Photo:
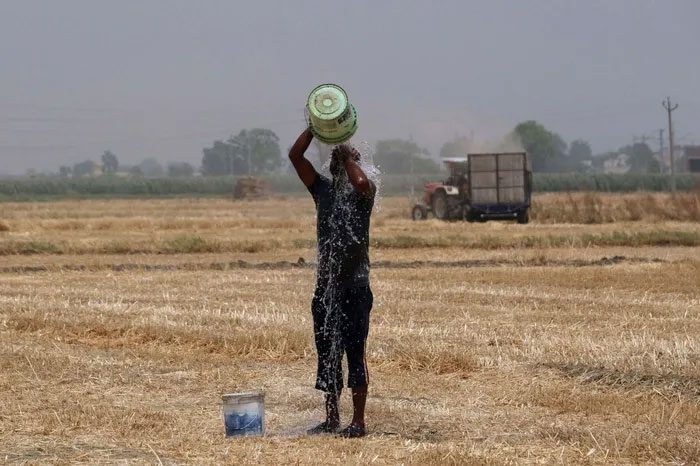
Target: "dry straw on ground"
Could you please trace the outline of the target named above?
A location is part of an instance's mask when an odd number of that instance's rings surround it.
[[[642,193],[609,195],[597,193],[587,193],[547,194],[536,196],[533,203],[532,219],[542,223],[583,223],[587,224],[606,223],[625,221],[662,221],[666,220],[689,221],[700,221],[700,195],[694,192],[673,195],[663,194]]]
[[[314,362],[309,305],[314,269],[302,266],[250,266],[256,263],[313,262],[313,205],[307,200],[236,202],[221,200],[120,201],[70,201],[51,203],[0,204],[0,218],[13,227],[0,235],[0,242],[36,241],[85,249],[65,254],[4,255],[0,269],[0,460],[7,463],[318,464],[368,464],[661,463],[694,464],[700,456],[700,246],[678,244],[662,247],[628,239],[665,233],[699,235],[699,223],[656,213],[641,218],[577,224],[535,216],[534,224],[414,222],[408,220],[405,200],[385,200],[375,218],[373,234],[380,244],[371,254],[379,266],[372,272],[375,298],[368,354],[372,383],[368,405],[369,437],[359,441],[304,437],[301,432],[321,417],[321,398],[312,388]],[[266,391],[268,435],[265,439],[224,439],[219,402],[221,393],[261,388]],[[261,241],[273,245],[263,250],[208,252],[195,244],[167,252],[135,253],[139,248],[196,235],[206,242]],[[493,238],[506,248],[465,247],[459,242],[435,246],[445,236]],[[601,219],[627,202],[644,203],[646,193],[631,197],[600,196]],[[567,196],[536,198],[536,209],[564,212]],[[583,243],[584,236],[613,238],[616,232],[626,233],[624,244]],[[547,238],[566,237],[568,242],[530,247],[523,238]],[[418,238],[411,248],[400,248],[385,242],[399,236]],[[123,251],[100,252],[99,244],[123,244]],[[344,398],[343,413],[346,421],[351,407]],[[654,196],[659,205],[672,202],[664,196]]]
[[[0,234],[0,256],[22,254],[81,254],[85,255],[215,253],[251,254],[313,249],[315,242],[313,206],[308,202],[272,200],[252,202],[234,202],[223,199],[162,200],[66,201],[51,203],[0,203],[0,219],[11,223],[13,230]],[[373,219],[372,241],[374,247],[385,249],[467,248],[472,249],[538,249],[556,247],[627,246],[700,246],[700,233],[693,227],[700,218],[700,198],[695,194],[682,194],[675,197],[662,194],[607,195],[590,194],[565,194],[536,196],[533,201],[533,224],[525,228],[502,228],[503,223],[471,224],[467,227],[461,222],[412,222],[409,218],[409,203],[401,199],[384,200]],[[580,228],[585,223],[591,228]]]

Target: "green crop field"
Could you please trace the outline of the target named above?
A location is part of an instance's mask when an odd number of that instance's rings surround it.
[[[35,177],[0,178],[0,201],[46,199],[53,199],[67,196],[82,197],[144,197],[197,195],[202,196],[230,196],[239,177],[193,177],[171,178],[117,177],[111,176],[72,178],[52,176],[39,176]],[[532,188],[537,192],[586,192],[590,191],[609,192],[669,191],[669,177],[665,175],[535,174]],[[417,174],[413,176],[405,175],[386,175],[382,177],[382,190],[387,195],[407,195],[413,186],[414,192],[420,194],[425,183],[440,180],[447,175],[437,174],[428,175]],[[272,191],[279,194],[305,194],[295,175],[267,175],[262,177],[269,185]],[[677,186],[680,191],[690,191],[700,187],[700,176],[685,174],[677,176]]]

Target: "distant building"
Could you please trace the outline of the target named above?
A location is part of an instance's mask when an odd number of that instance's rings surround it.
[[[622,153],[604,160],[603,165],[603,172],[611,174],[624,174],[629,172],[630,168],[629,159],[630,161],[630,156],[626,154]]]
[[[685,146],[684,151],[684,157],[686,161],[686,168],[688,172],[693,173],[700,173],[700,146],[696,145],[692,146]]]
[[[75,164],[72,169],[72,176],[77,178],[80,177],[96,177],[102,175],[102,167],[93,161],[87,159],[86,161]]]
[[[654,153],[654,158],[659,164],[660,169],[661,173],[670,173],[670,157],[668,149],[664,148],[662,153],[658,152]]]

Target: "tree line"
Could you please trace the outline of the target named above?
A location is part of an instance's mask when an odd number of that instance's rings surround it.
[[[104,151],[99,162],[88,160],[69,166],[61,166],[58,173],[64,177],[79,177],[105,175],[125,175],[151,177],[189,177],[198,173],[204,176],[247,175],[259,175],[289,172],[291,168],[283,156],[278,137],[273,130],[263,128],[243,129],[226,139],[215,140],[211,146],[203,148],[200,167],[196,167],[186,162],[171,162],[164,166],[155,158],[147,158],[138,164],[127,166],[120,164],[117,155],[110,150]],[[533,171],[543,173],[571,172],[576,173],[596,173],[605,171],[606,162],[625,153],[628,173],[659,173],[661,168],[651,149],[644,143],[637,143],[623,147],[618,150],[594,156],[589,143],[581,139],[577,139],[567,144],[561,136],[535,121],[529,120],[518,124],[498,142],[488,145],[487,151],[526,151],[529,155]],[[439,158],[433,157],[428,150],[412,140],[400,139],[381,140],[376,143],[373,153],[374,163],[386,174],[433,174],[442,171],[440,159],[448,157],[462,157],[471,152],[483,151],[484,146],[467,137],[457,137],[444,143],[439,152]],[[310,158],[323,165],[330,153],[329,148],[320,143],[313,146]]]
[[[141,176],[154,178],[166,176],[175,177],[186,177],[193,176],[196,172],[195,167],[186,162],[169,162],[165,168],[156,158],[147,158],[138,164],[132,165],[121,165],[118,158],[111,150],[105,150],[101,157],[101,163],[90,160],[83,161],[70,166],[64,165],[59,167],[59,175],[63,177],[85,177],[89,176],[127,174],[133,176]]]

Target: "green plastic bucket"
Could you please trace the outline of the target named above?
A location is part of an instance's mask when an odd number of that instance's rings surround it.
[[[348,101],[347,94],[341,87],[334,84],[323,84],[313,89],[307,99],[307,110],[309,127],[316,138],[327,144],[337,144],[345,142],[353,136],[357,129],[357,113],[355,109]]]

